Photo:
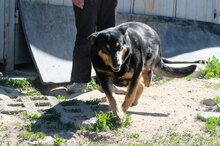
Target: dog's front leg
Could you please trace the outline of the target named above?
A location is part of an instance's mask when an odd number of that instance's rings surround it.
[[[128,86],[127,94],[126,95],[124,101],[122,105],[124,113],[125,112],[126,112],[130,106],[131,106],[134,101],[135,100],[138,86],[138,84],[140,81],[140,74],[137,75],[136,73],[132,78]]]
[[[114,95],[113,97],[113,84],[112,77],[102,74],[97,73],[97,75],[99,79],[101,85],[107,97],[111,108],[113,113],[117,116],[117,122],[121,123],[125,121],[125,117],[124,113],[121,108],[120,105],[119,101],[118,100]]]

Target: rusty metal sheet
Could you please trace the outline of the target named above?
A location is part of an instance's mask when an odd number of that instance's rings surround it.
[[[134,2],[134,13],[137,14],[145,14],[149,15],[166,16],[175,16],[175,0],[137,0],[135,1]]]
[[[74,15],[72,7],[58,5],[54,5],[42,3],[38,3],[31,1],[20,0],[20,7],[22,22],[26,38],[35,66],[38,71],[40,78],[44,84],[55,83],[59,83],[70,82],[71,73],[72,67],[72,57],[75,38],[76,33]]]
[[[4,42],[4,0],[1,0],[0,3],[0,60],[4,59],[3,58],[3,54]]]

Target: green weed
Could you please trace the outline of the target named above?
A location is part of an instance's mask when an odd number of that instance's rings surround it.
[[[14,88],[17,88],[22,89],[20,88],[25,89],[29,89],[27,88],[32,87],[32,85],[29,81],[25,79],[19,80],[10,79],[7,77],[3,78],[5,79],[0,80],[0,85]]]
[[[54,146],[60,146],[63,141],[64,143],[64,139],[57,135],[55,137],[54,135],[55,141],[54,142]]]
[[[90,142],[89,145],[92,146],[100,146],[100,143],[98,142]]]
[[[50,145],[46,143],[39,142],[35,145],[38,146],[50,146]]]
[[[101,101],[98,99],[93,99],[91,100],[87,100],[86,103],[88,105],[98,105]]]
[[[106,113],[108,114],[104,113],[100,112],[101,113],[96,114],[97,120],[95,124],[94,128],[97,132],[100,131],[105,131],[110,129],[111,130],[116,130],[121,127],[127,126],[131,124],[131,120],[130,116],[129,116],[125,114],[126,120],[125,122],[121,123],[122,124],[117,123],[117,119],[115,115],[112,113]]]
[[[44,96],[38,91],[32,91],[34,92],[29,92],[24,94],[23,96]]]
[[[24,116],[25,122],[27,119],[34,120],[40,119],[40,116],[38,114],[34,114],[30,115],[26,112],[25,111]]]
[[[216,118],[218,117],[211,117],[207,119],[205,119],[199,114],[197,114],[197,119],[201,120],[206,122],[205,129],[205,130],[211,134],[212,135],[216,135],[217,134],[216,127],[218,125],[220,125],[220,117]]]
[[[160,84],[163,84],[171,80],[169,77],[161,78],[162,77],[153,76],[152,81],[153,82]]]
[[[11,136],[10,133],[7,133],[3,136],[9,138]]]
[[[220,83],[213,84],[205,83],[206,84],[202,84],[207,88],[211,88],[220,89]]]
[[[136,133],[131,133],[133,134],[128,134],[127,137],[130,138],[136,138],[136,139],[140,137],[140,134]]]
[[[28,140],[36,141],[36,140],[40,138],[43,138],[47,135],[45,133],[41,132],[34,133],[32,132],[23,132],[19,134],[19,136],[21,139],[21,141]]]
[[[188,76],[184,78],[188,81],[190,81],[194,78],[192,76]]]
[[[205,61],[205,69],[203,69],[199,68],[201,73],[202,74],[200,74],[202,78],[207,78],[220,77],[220,63],[218,59],[214,56],[213,56],[211,60],[210,57],[206,63]]]
[[[220,104],[220,97],[216,97],[212,99],[215,101],[215,104]]]
[[[64,96],[60,95],[59,94],[57,98],[60,102],[60,100],[65,100],[67,98]]]
[[[0,131],[7,131],[8,129],[8,127],[7,126],[3,126],[3,123],[0,123]]]
[[[94,78],[93,77],[88,85],[88,89],[87,87],[88,91],[97,90],[97,85]]]
[[[80,130],[82,131],[86,131],[86,127],[82,126],[80,126]]]

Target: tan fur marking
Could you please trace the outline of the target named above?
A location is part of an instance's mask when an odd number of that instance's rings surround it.
[[[142,94],[144,89],[144,83],[143,78],[139,81],[137,89],[136,97],[133,103],[132,102],[132,106],[134,106],[138,104],[138,101]]]
[[[122,57],[123,61],[124,61],[127,50],[126,46],[125,48],[124,46],[122,52]]]
[[[108,48],[110,48],[110,45],[108,44],[105,46]]]
[[[147,87],[151,86],[150,85],[151,80],[151,76],[152,76],[150,72],[149,67],[147,67],[146,70],[143,71],[142,74],[144,81],[144,85]]]
[[[101,49],[98,53],[98,54],[101,58],[105,64],[107,66],[111,66],[112,64],[112,60],[110,56],[102,52],[102,51]]]
[[[128,39],[128,31],[126,30],[125,34],[125,38]]]
[[[133,70],[132,71],[127,73],[120,78],[122,79],[131,79],[132,78],[134,73]]]
[[[96,72],[97,70],[98,72],[110,75],[112,75],[113,77],[114,73],[110,71],[109,71],[96,68]]]
[[[127,49],[126,47],[123,47],[123,50],[117,53],[117,60],[119,64],[122,64],[125,58],[125,56]]]
[[[120,46],[119,45],[119,42],[116,42],[116,47]]]
[[[111,108],[113,113],[120,119],[125,119],[124,113],[121,108],[120,104],[118,100],[115,96],[116,95],[112,95],[112,97],[108,97],[108,102],[109,100],[110,106]]]
[[[130,92],[128,92],[130,89],[130,84],[129,84],[127,93],[125,97],[124,101],[122,105],[123,109],[123,110],[125,113],[132,104],[136,98],[137,88],[138,90],[138,84],[140,81],[140,77],[139,77],[137,82],[138,82],[135,87],[134,87],[130,96],[129,98],[128,93]]]

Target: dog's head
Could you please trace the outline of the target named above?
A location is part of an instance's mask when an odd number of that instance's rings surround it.
[[[110,66],[113,72],[118,72],[121,70],[121,67],[124,62],[128,57],[130,53],[130,44],[128,34],[127,27],[123,27],[119,28],[115,27],[117,28],[110,28],[103,31],[92,33],[89,37],[92,47],[92,51],[96,51],[105,64],[106,66]]]

